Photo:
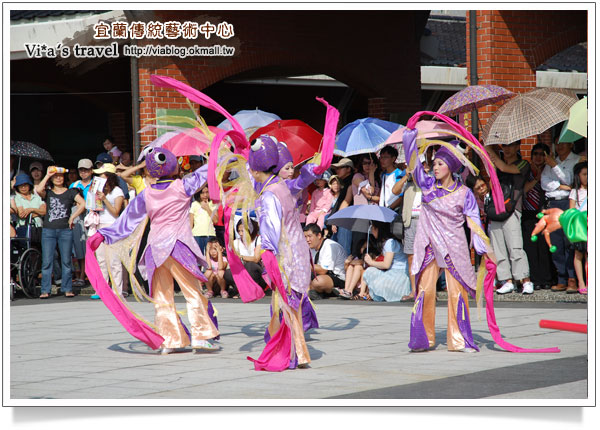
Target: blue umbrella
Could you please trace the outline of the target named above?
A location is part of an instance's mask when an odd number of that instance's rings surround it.
[[[334,154],[346,157],[360,154],[376,152],[382,148],[387,138],[402,125],[399,124],[370,117],[357,120],[343,127],[337,135]]]
[[[345,228],[352,231],[363,232],[368,232],[372,221],[378,221],[387,223],[391,223],[395,218],[397,213],[388,208],[376,205],[353,205],[338,211],[327,218],[327,224],[334,225]]]
[[[245,131],[246,137],[250,137],[257,129],[270,124],[274,121],[282,119],[278,115],[260,110],[257,108],[253,110],[242,110],[238,112],[233,116]],[[224,120],[216,127],[226,130],[231,130],[233,128],[229,120]]]

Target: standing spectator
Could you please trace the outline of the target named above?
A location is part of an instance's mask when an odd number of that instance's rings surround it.
[[[392,302],[401,300],[410,294],[411,290],[411,283],[408,273],[408,261],[401,244],[391,235],[389,223],[373,222],[371,233],[376,240],[377,238],[377,249],[381,249],[381,253],[383,256],[383,261],[376,261],[369,254],[365,255],[364,260],[369,267],[365,270],[361,287],[361,296],[364,297],[365,287],[368,287],[370,297],[375,301],[383,301]]]
[[[83,214],[76,219],[73,228],[73,248],[75,257],[78,261],[79,265],[78,273],[75,274],[76,278],[73,282],[73,286],[80,287],[85,285],[84,277],[85,275],[85,251],[87,236],[87,232],[84,225],[84,219],[87,214],[87,209]],[[69,188],[79,189],[83,198],[86,202],[88,197],[88,192],[91,186],[92,180],[92,169],[93,165],[90,159],[81,159],[78,163],[78,172],[81,179],[70,184]]]
[[[310,283],[309,298],[316,301],[329,295],[339,296],[339,292],[345,288],[345,261],[348,255],[340,244],[330,239],[324,237],[320,228],[317,224],[314,223],[304,226],[304,234],[313,258],[315,276]]]
[[[523,248],[523,239],[521,227],[522,197],[525,183],[530,171],[529,163],[518,156],[521,140],[502,146],[503,158],[499,157],[493,150],[489,150],[490,158],[498,170],[498,178],[501,185],[512,191],[512,195],[503,197],[510,200],[506,211],[509,217],[501,221],[491,219],[488,212],[489,227],[488,228],[492,247],[497,258],[497,278],[504,285],[496,291],[499,295],[509,293],[515,290],[513,279],[522,281],[523,289],[523,294],[533,294],[534,286],[529,277],[529,265],[526,254]]]
[[[201,156],[193,155],[189,157],[190,165],[190,169],[192,173],[194,171],[201,167],[204,163],[204,158]]]
[[[395,162],[398,156],[398,152],[393,146],[386,146],[381,150],[379,158],[380,166],[382,171],[381,190],[379,205],[395,210],[399,208],[402,203],[402,189],[407,180],[406,171],[396,168]]]
[[[542,171],[541,186],[545,193],[549,208],[559,208],[563,210],[569,209],[569,196],[573,179],[573,168],[580,158],[572,150],[573,143],[563,142],[558,143],[558,136],[555,140],[556,150],[556,157],[546,154],[546,165]],[[556,292],[568,290],[577,291],[573,262],[574,254],[570,247],[570,243],[561,229],[550,234],[552,244],[556,247],[556,252],[552,253],[552,259],[557,271],[557,284],[550,289]]]
[[[122,171],[118,174],[126,183],[134,188],[136,195],[139,195],[146,187],[146,186],[151,184],[156,183],[156,179],[151,177],[145,167],[145,160],[139,164],[128,168]]]
[[[79,180],[77,169],[73,168],[69,168],[67,172],[66,180],[66,184],[70,189],[70,185]]]
[[[306,224],[317,223],[321,229],[323,229],[325,216],[330,213],[333,199],[331,192],[327,187],[329,178],[332,176],[327,170],[321,178],[316,179],[314,182],[317,188],[312,193],[310,207],[310,211],[306,219]]]
[[[206,257],[207,245],[210,240],[216,238],[214,223],[217,219],[218,214],[216,210],[218,206],[209,199],[209,193],[208,186],[206,183],[194,196],[194,200],[191,205],[190,212],[190,219],[192,227],[192,233],[202,252]]]
[[[530,271],[530,277],[535,289],[550,289],[552,285],[552,278],[554,269],[550,252],[546,241],[531,241],[532,232],[538,221],[537,215],[544,207],[546,201],[544,192],[541,186],[541,178],[542,172],[545,166],[545,155],[550,153],[548,146],[542,143],[538,143],[532,147],[530,167],[532,167],[524,187],[523,208],[521,225],[522,229],[524,249],[527,255]]]
[[[46,299],[50,297],[52,268],[55,250],[58,244],[61,258],[62,276],[61,291],[68,297],[75,297],[72,291],[71,258],[73,236],[72,229],[74,221],[85,209],[85,202],[76,189],[66,189],[65,184],[65,173],[55,173],[55,166],[50,166],[44,178],[36,187],[37,194],[45,201],[47,210],[43,221],[42,240],[42,282],[40,299]],[[72,205],[77,203],[77,210],[69,216]],[[46,189],[47,182],[50,181],[50,188]]]
[[[111,226],[119,216],[124,206],[124,193],[118,186],[118,180],[115,165],[106,163],[102,168],[94,170],[94,173],[107,180],[102,192],[97,192],[95,198],[103,203],[103,210],[100,211],[98,229]],[[107,251],[107,245],[103,241],[96,251],[96,257],[104,277],[109,283],[112,281],[113,287],[117,294],[127,298],[128,293],[124,290],[122,264],[120,258],[114,253],[109,255]],[[110,271],[107,269],[110,264]]]
[[[120,160],[120,165],[126,168],[132,166],[132,160],[131,153],[129,152],[123,152],[120,157],[119,162]]]
[[[44,175],[43,172],[43,167],[41,163],[36,161],[37,162],[32,162],[29,166],[29,171],[31,176],[33,180],[33,184],[34,188],[40,183]]]
[[[576,164],[574,168],[574,185],[569,196],[570,204],[570,208],[575,208],[580,211],[587,212],[587,202],[588,198],[587,193],[587,184],[588,180],[587,165],[587,160]],[[587,275],[587,242],[574,242],[571,246],[574,251],[574,267],[578,282],[578,292],[582,294],[587,294],[587,288],[583,273],[583,262],[584,256],[586,261],[585,266]],[[570,290],[567,290],[567,293],[574,293]]]
[[[352,178],[354,167],[353,161],[348,158],[343,158],[336,163],[331,165],[340,182],[340,195],[330,212],[331,216],[339,210],[352,205],[353,199],[351,190]],[[332,226],[332,230],[333,234],[332,239],[340,244],[347,254],[351,254],[352,238],[352,232],[349,230],[342,227]]]
[[[105,140],[103,142],[103,146],[106,151],[111,157],[111,163],[116,164],[118,164],[120,157],[122,153],[114,143],[114,140],[112,136],[106,136]]]
[[[17,157],[14,155],[10,155],[10,181],[11,191],[10,189],[11,194],[13,193],[13,189],[16,177],[19,174],[24,173],[26,173],[21,170],[22,169],[16,170],[17,169],[15,165],[17,161]]]
[[[97,169],[102,169],[104,164],[113,164],[111,156],[107,153],[101,153],[96,157],[96,161],[94,164]],[[129,196],[129,189],[127,183],[119,176],[117,176],[118,184],[119,188],[122,190],[124,198],[124,204],[126,207],[128,202]],[[115,171],[116,173],[116,168]]]

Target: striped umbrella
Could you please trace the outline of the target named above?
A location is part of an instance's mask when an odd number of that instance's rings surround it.
[[[502,87],[494,85],[473,85],[465,88],[452,96],[439,108],[437,112],[450,117],[455,116],[461,113],[471,112],[473,109],[496,103],[499,101],[508,99],[514,97],[516,94]]]
[[[482,139],[486,145],[508,144],[518,140],[539,134],[543,132],[556,124],[568,120],[570,107],[577,101],[576,95],[571,91],[560,89],[547,89],[534,90],[525,94],[519,94],[499,108],[488,120],[482,131]]]

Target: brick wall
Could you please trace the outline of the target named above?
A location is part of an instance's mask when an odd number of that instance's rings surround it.
[[[477,55],[478,83],[498,85],[517,93],[524,93],[536,88],[536,68],[550,57],[575,44],[587,40],[587,11],[530,11],[522,10],[520,11],[477,11]],[[480,130],[482,130],[487,120],[502,103],[479,109]],[[537,142],[533,136],[522,141],[521,153],[525,158],[529,158],[531,146]],[[470,64],[470,47],[469,14],[467,14],[467,64]],[[470,125],[470,113],[466,116]]]
[[[171,19],[182,21],[189,20],[217,22],[226,21],[234,25],[235,37],[229,40],[211,39],[208,44],[218,43],[236,47],[236,55],[232,58],[201,57],[183,59],[175,58],[143,57],[139,59],[140,124],[155,117],[157,108],[187,108],[184,98],[174,91],[154,87],[150,82],[150,74],[166,74],[184,82],[199,90],[230,77],[275,77],[293,74],[326,74],[350,85],[369,100],[369,115],[388,120],[392,114],[406,115],[420,109],[420,74],[419,45],[415,32],[415,15],[420,12],[404,11],[266,11],[217,11],[204,15],[196,11],[157,12],[163,21]],[[157,133],[150,131],[141,136],[142,146],[152,141]],[[396,50],[401,50],[403,55],[390,55]]]

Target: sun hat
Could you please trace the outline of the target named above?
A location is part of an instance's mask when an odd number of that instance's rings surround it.
[[[18,186],[25,184],[29,184],[32,188],[33,187],[33,183],[31,179],[28,174],[22,173],[18,174],[15,178],[15,182],[14,186],[15,190]]]
[[[91,160],[86,158],[87,159],[81,159],[79,160],[77,168],[80,169],[80,168],[91,169],[93,168],[93,164]]]
[[[339,168],[342,167],[347,167],[354,168],[354,164],[352,160],[348,158],[343,158],[334,164],[331,164],[331,167]]]
[[[111,173],[116,173],[116,166],[112,164],[108,163],[104,163],[103,166],[98,169],[94,169],[93,172],[96,174],[100,174],[108,172]]]

